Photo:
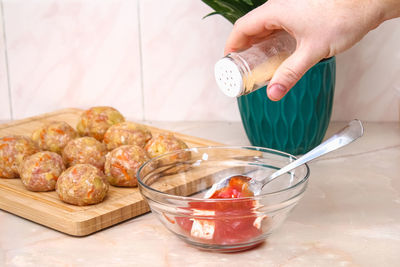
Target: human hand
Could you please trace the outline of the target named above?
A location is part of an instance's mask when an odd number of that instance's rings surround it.
[[[274,30],[284,29],[296,39],[297,45],[295,52],[278,67],[267,88],[267,94],[270,99],[276,101],[280,100],[312,66],[321,60],[335,55],[349,48],[359,41],[363,36],[387,19],[398,16],[400,11],[393,12],[393,7],[400,10],[400,1],[392,0],[338,0],[334,1],[316,0],[269,0],[268,2],[245,15],[236,22],[226,44],[225,54],[246,49],[253,44],[261,41],[269,36]]]

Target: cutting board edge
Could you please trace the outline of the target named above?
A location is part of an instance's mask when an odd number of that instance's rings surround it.
[[[6,195],[2,194],[4,189],[0,188],[0,209],[9,213],[58,231],[73,236],[86,236],[114,225],[146,213],[150,211],[146,201],[144,199],[132,203],[123,207],[117,207],[94,217],[91,213],[90,209],[81,211],[71,212],[53,208],[37,213],[37,208],[31,206],[27,206],[24,202],[24,198],[13,193],[14,198],[12,202],[7,199]],[[68,216],[68,220],[55,220],[55,219],[60,217],[64,219]],[[121,201],[129,197],[127,196],[121,199]],[[58,223],[61,221],[64,223]]]
[[[76,219],[73,223],[72,227],[66,231],[61,231],[67,234],[73,236],[81,237],[90,235],[101,230],[103,230],[139,216],[143,215],[151,211],[145,199],[138,202],[132,203],[120,209],[116,209],[108,212],[96,217],[88,218]],[[132,212],[136,209],[138,211],[138,207],[141,212]],[[131,210],[128,212],[125,210]],[[121,214],[125,214],[122,217]]]
[[[74,221],[73,220],[73,214],[59,210],[55,213],[45,212],[37,213],[35,208],[24,203],[19,201],[18,196],[12,202],[8,201],[6,197],[1,194],[5,190],[0,188],[0,209],[6,212],[16,215],[20,217],[39,224],[56,230],[62,232],[68,231],[69,227],[73,226]],[[71,220],[61,220],[64,224],[56,223],[51,223],[56,221],[51,219],[57,218],[62,214],[61,218],[71,217]]]

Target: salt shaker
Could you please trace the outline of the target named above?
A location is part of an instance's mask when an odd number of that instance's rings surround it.
[[[236,97],[248,94],[268,84],[275,71],[283,61],[293,53],[296,47],[296,40],[285,31],[279,31],[270,35],[267,40],[252,46],[246,50],[239,52],[233,52],[218,61],[215,65],[215,76],[217,84],[224,94],[231,97]]]

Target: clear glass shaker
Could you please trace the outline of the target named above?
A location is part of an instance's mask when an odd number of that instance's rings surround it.
[[[233,52],[218,61],[215,65],[215,76],[217,84],[224,94],[231,97],[236,97],[250,93],[268,84],[274,73],[281,63],[294,52],[296,45],[296,40],[285,31],[279,31],[270,35],[265,41],[258,43],[243,51],[239,52]]]

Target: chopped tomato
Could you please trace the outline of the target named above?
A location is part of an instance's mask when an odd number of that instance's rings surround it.
[[[249,184],[250,178],[245,176],[235,176],[230,179],[228,186],[214,192],[214,194],[210,197],[211,199],[222,198],[236,198],[249,197],[254,196],[254,194],[249,188]]]
[[[255,204],[254,200],[239,199],[241,198],[255,196],[249,188],[248,182],[251,178],[244,176],[236,176],[230,179],[229,186],[216,191],[209,199],[231,198],[233,201],[203,202],[193,202],[189,203],[189,209],[197,214],[196,218],[182,217],[177,217],[176,220],[178,225],[193,238],[200,238],[204,242],[216,244],[233,244],[242,243],[261,235],[262,231],[255,221],[257,218],[253,211]],[[203,219],[198,214],[204,215],[205,219]],[[206,218],[208,214],[213,219]]]

